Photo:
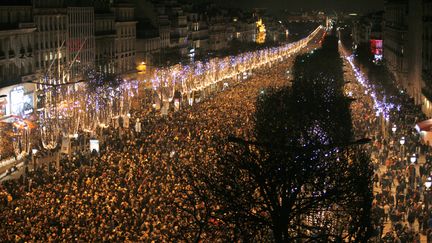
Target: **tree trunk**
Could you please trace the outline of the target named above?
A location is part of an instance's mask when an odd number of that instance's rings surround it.
[[[280,216],[273,217],[273,219],[274,224],[273,227],[273,235],[276,243],[284,243],[288,242],[289,237],[288,234],[288,223],[284,218]]]

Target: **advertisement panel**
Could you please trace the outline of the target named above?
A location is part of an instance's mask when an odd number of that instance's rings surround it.
[[[68,137],[64,137],[62,138],[61,153],[65,154],[69,154],[70,152],[70,139]]]
[[[23,117],[24,117],[32,113],[33,113],[33,92],[27,93],[23,86],[17,86],[10,91],[10,114],[13,115],[17,115]]]
[[[381,40],[376,39],[372,39],[371,38],[370,43],[371,52],[374,58],[374,62],[377,63],[381,62],[383,58],[383,41]]]
[[[90,139],[92,140],[89,140],[90,146],[90,152],[92,152],[94,150],[99,153],[99,140],[94,139]]]

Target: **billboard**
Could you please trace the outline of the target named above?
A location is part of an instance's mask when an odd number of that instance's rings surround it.
[[[377,63],[382,61],[383,55],[383,40],[375,39],[371,39],[370,42],[371,54],[372,54],[374,58],[374,62]]]
[[[23,86],[17,86],[10,91],[10,98],[11,114],[15,115],[24,116],[28,115],[33,112],[33,93],[27,93]]]

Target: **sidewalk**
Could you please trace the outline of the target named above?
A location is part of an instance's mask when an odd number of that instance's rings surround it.
[[[373,97],[371,93],[366,92],[363,94],[363,87],[368,85],[366,81],[367,77],[363,78],[363,74],[362,72],[357,76],[352,66],[344,57],[344,72],[344,79],[350,81],[348,85],[358,86],[361,84],[360,88],[357,89],[353,87],[345,90],[355,97]],[[419,167],[426,163],[426,158],[425,154],[420,154],[415,164],[416,175],[420,175]],[[419,222],[416,218],[413,225],[414,232],[418,232],[420,238],[420,242],[427,242],[427,237],[419,232]],[[390,130],[389,124],[384,123],[386,127],[368,127],[370,134],[375,134],[375,132],[381,132],[381,130],[388,131]],[[377,164],[377,168],[374,172],[378,175],[379,178],[382,178],[384,173],[387,171],[387,167],[385,165]],[[394,231],[392,228],[392,224],[390,220],[386,220],[388,221],[383,224],[384,228],[382,230],[382,236],[386,236],[386,233]],[[397,148],[387,143],[385,150],[389,151],[388,157],[399,154],[399,151],[394,150]],[[396,194],[398,183],[396,178],[392,178],[392,185],[390,189],[390,193],[394,196]],[[374,196],[383,192],[380,183],[377,187],[374,182],[373,191]],[[363,112],[375,112],[369,110],[371,106],[360,106]],[[371,155],[376,161],[380,161],[378,158],[381,152],[376,152]],[[404,219],[401,223],[404,225],[408,225],[406,212],[404,212]],[[419,189],[420,195],[420,201],[424,201],[423,194],[421,189]],[[356,94],[354,91],[358,90],[362,92]],[[407,189],[405,189],[404,194],[407,194]],[[341,53],[345,53],[344,50],[341,49]],[[374,103],[377,103],[376,99],[373,99]],[[359,116],[359,119],[362,119],[362,116]],[[405,174],[401,176],[406,177]]]
[[[1,182],[12,179],[18,179],[23,173],[25,168],[24,167],[24,162],[18,162],[20,163],[16,164],[10,166],[11,169],[14,165],[16,165],[16,166],[18,170],[8,175],[7,174],[7,170],[0,174],[0,182]],[[30,169],[30,164],[29,166],[29,171]]]
[[[8,159],[2,160],[0,162],[0,179],[1,179],[3,174],[5,174],[7,170],[8,170],[14,166],[20,164],[25,156],[27,156],[27,153],[22,153],[16,157],[18,158],[16,159],[13,157]]]
[[[420,173],[419,170],[419,165],[425,164],[426,160],[425,155],[420,155],[418,161],[415,166],[416,170],[416,173]],[[383,236],[388,232],[392,231],[392,224],[390,220],[386,220],[388,222],[384,223],[384,227],[382,236]],[[380,166],[377,172],[380,178],[387,169],[385,165],[380,165]],[[398,185],[397,180],[393,179],[393,185],[391,189],[391,192],[393,195],[396,194],[396,188]],[[374,184],[373,192],[374,194],[375,195],[382,192],[381,187]],[[420,241],[426,243],[427,241],[426,235],[420,233]],[[414,230],[419,228],[419,223],[417,219],[416,219],[413,225]],[[407,218],[406,216],[403,222],[404,225],[408,225],[408,223],[406,219]]]

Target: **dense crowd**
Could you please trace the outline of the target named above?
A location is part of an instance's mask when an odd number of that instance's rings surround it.
[[[99,154],[76,151],[70,158],[61,159],[61,170],[49,170],[45,167],[40,167],[35,171],[29,172],[25,180],[8,181],[0,185],[0,240],[5,241],[125,241],[164,242],[178,240],[186,237],[181,230],[190,225],[192,215],[183,211],[189,207],[192,211],[202,205],[188,205],[182,200],[183,192],[188,186],[187,179],[179,175],[173,168],[199,163],[204,168],[217,159],[217,139],[232,135],[247,139],[253,139],[255,100],[264,89],[271,86],[281,87],[289,84],[286,71],[291,68],[292,59],[271,67],[253,71],[253,76],[238,83],[231,82],[228,90],[214,94],[208,99],[178,112],[171,112],[166,116],[159,116],[153,109],[137,109],[132,112],[131,123],[128,128],[106,129],[101,131],[101,150]],[[421,237],[426,237],[428,242],[432,242],[432,215],[430,211],[432,202],[430,193],[423,184],[430,173],[432,158],[428,154],[429,148],[414,129],[414,123],[427,119],[416,104],[404,93],[393,93],[388,100],[395,105],[388,121],[384,122],[374,111],[372,99],[357,82],[350,82],[346,86],[356,99],[352,104],[352,120],[356,138],[372,138],[370,149],[375,166],[373,211],[374,240],[388,242],[420,242]],[[134,128],[138,120],[142,128],[138,133]],[[410,163],[411,154],[416,154],[417,162]],[[425,156],[427,163],[419,164],[419,158]],[[402,147],[399,141],[403,135],[406,142]],[[397,128],[395,133],[391,129],[394,123]]]
[[[352,106],[353,123],[358,137],[369,137],[373,139],[371,151],[375,169],[374,181],[373,222],[375,231],[374,238],[378,242],[420,242],[422,234],[426,236],[428,242],[432,242],[432,216],[430,212],[430,200],[424,184],[430,173],[430,168],[431,159],[428,155],[429,147],[414,128],[416,123],[427,119],[417,104],[402,91],[388,94],[388,101],[395,105],[390,114],[390,118],[387,122],[383,117],[377,116],[373,106],[373,100],[358,83],[349,83],[348,88],[356,99]],[[419,158],[426,156],[426,163],[419,164]],[[406,142],[401,146],[400,141],[403,136]],[[416,160],[413,164],[411,158],[414,153]],[[349,78],[354,79],[353,74],[348,72]],[[383,96],[385,92],[377,92],[379,96]],[[380,89],[379,84],[374,87]],[[391,130],[395,127],[396,131]]]
[[[289,84],[286,72],[292,66],[293,57],[280,64],[254,71],[252,77],[237,83],[231,82],[228,90],[214,94],[211,98],[177,112],[171,112],[166,116],[160,116],[152,109],[138,109],[133,111],[129,128],[108,129],[102,130],[101,149],[99,154],[75,152],[72,157],[61,161],[61,170],[49,173],[43,166],[28,175],[26,180],[9,181],[0,186],[0,223],[0,239],[7,241],[76,241],[80,240],[93,241],[125,241],[165,242],[184,237],[180,229],[186,227],[193,219],[180,208],[188,208],[181,199],[181,191],[189,186],[187,180],[179,175],[172,168],[193,163],[205,165],[215,160],[218,155],[216,151],[216,138],[223,138],[233,135],[247,139],[253,138],[255,100],[262,90],[271,86],[284,86]],[[135,131],[135,122],[139,120],[142,128],[139,132]]]

